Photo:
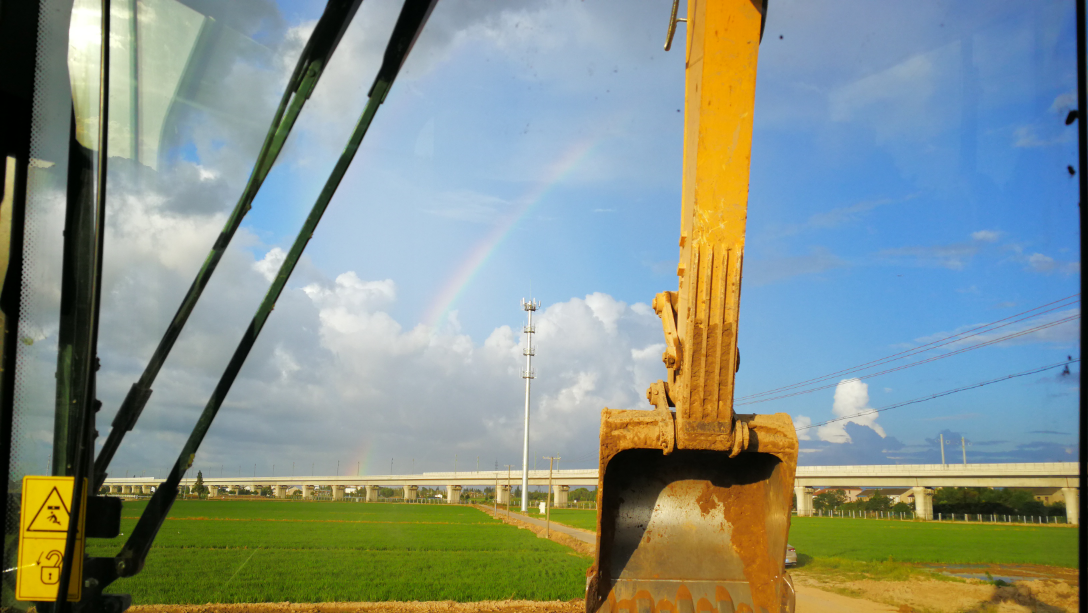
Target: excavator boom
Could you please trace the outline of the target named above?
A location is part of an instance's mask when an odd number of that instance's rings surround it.
[[[771,612],[792,610],[793,588],[784,569],[797,451],[796,433],[788,415],[734,415],[733,407],[734,376],[738,366],[737,335],[758,54],[765,4],[760,0],[689,0],[687,22],[684,163],[678,291],[658,293],[653,302],[665,332],[668,380],[655,383],[646,394],[654,410],[603,410],[601,430],[597,559],[587,578],[586,611],[665,611]]]

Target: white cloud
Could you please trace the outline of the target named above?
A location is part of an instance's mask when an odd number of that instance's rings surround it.
[[[274,247],[266,253],[265,257],[253,264],[253,268],[264,277],[267,281],[271,282],[275,277],[286,258],[286,252],[282,249],[278,247]]]
[[[793,421],[797,435],[798,440],[806,441],[811,440],[811,431],[809,428],[812,423],[812,418],[805,416],[799,415],[793,418]]]
[[[1021,322],[1012,323],[980,333],[976,332],[965,336],[961,339],[943,346],[946,349],[958,349],[994,340],[998,338],[1024,332],[1032,328],[1077,316],[1080,312],[1079,307],[1055,312],[1048,312]],[[1079,328],[1075,320],[997,342],[994,346],[1008,346],[1038,343],[1055,343],[1060,344],[1075,343],[1079,336]],[[983,321],[958,327],[953,330],[939,332],[915,339],[916,345],[906,345],[905,348],[927,345],[946,338],[978,329],[987,326]]]
[[[882,438],[887,437],[884,429],[876,422],[878,414],[873,412],[869,404],[868,385],[858,379],[844,379],[838,384],[835,391],[832,413],[837,417],[846,419],[822,426],[817,429],[817,436],[821,440],[833,443],[848,443],[852,441],[845,428],[847,423],[853,423],[870,428]]]
[[[389,312],[398,298],[394,280],[363,280],[352,270],[329,280],[311,273],[288,284],[196,459],[197,468],[243,463],[280,466],[303,461],[332,464],[358,455],[364,446],[370,456],[414,460],[417,470],[445,469],[459,449],[482,450],[510,463],[520,457],[523,393],[524,337],[507,326],[496,327],[481,344],[450,325],[439,330],[422,324],[406,330]],[[660,322],[650,307],[641,303],[630,306],[602,292],[547,305],[538,312],[532,407],[532,447],[574,459],[597,446],[600,411],[604,408],[650,408],[643,396],[648,385],[664,375]],[[284,254],[281,248],[268,249],[260,260],[232,246],[155,385],[156,391],[136,430],[119,453],[115,472],[138,466],[149,471],[169,464],[199,412]],[[102,337],[103,357],[100,386],[105,424],[142,366],[201,260],[201,249],[187,248],[166,256],[160,248],[169,241],[137,241],[116,230],[110,233],[112,255],[125,243],[124,259],[113,258]],[[158,227],[159,199],[133,199],[110,218],[115,227],[138,229]],[[215,236],[222,216],[214,212],[187,220],[206,238]],[[158,279],[154,292],[128,279]],[[353,460],[366,470],[366,458]]]
[[[925,124],[920,124],[917,117],[935,116],[928,112],[937,84],[940,53],[947,53],[947,48],[939,51],[914,55],[899,63],[874,74],[868,75],[841,87],[828,96],[830,120],[838,122],[852,122],[878,114],[883,120],[871,122],[875,132],[882,141],[903,134],[905,130],[916,131]],[[913,121],[897,121],[904,117],[915,117]],[[933,129],[929,126],[925,126],[925,132]]]
[[[979,242],[994,242],[998,240],[1002,234],[1000,231],[992,230],[979,230],[971,234],[972,239]]]
[[[1037,273],[1046,274],[1059,273],[1065,275],[1078,274],[1080,271],[1080,263],[1076,261],[1059,261],[1047,255],[1037,252],[1025,257],[1021,253],[1015,258],[1027,264],[1026,269]]]
[[[1033,125],[1025,125],[1017,128],[1013,134],[1014,140],[1013,147],[1024,148],[1045,147],[1057,144],[1068,142],[1072,139],[1071,132],[1067,130],[1058,132],[1054,135],[1049,137],[1041,137],[1039,134],[1039,128]]]
[[[587,296],[585,300],[594,315],[605,327],[610,332],[615,332],[618,319],[626,309],[627,305],[624,303],[615,301],[611,296],[599,292]]]
[[[1054,270],[1056,266],[1054,259],[1040,253],[1035,253],[1028,257],[1028,264],[1031,269],[1037,272],[1050,272]]]
[[[1077,106],[1077,94],[1075,90],[1072,90],[1056,96],[1049,110],[1055,113],[1063,113],[1076,108]]]

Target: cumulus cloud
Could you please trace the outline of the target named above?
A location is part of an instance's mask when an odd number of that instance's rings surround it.
[[[807,441],[811,440],[811,432],[809,429],[812,423],[812,419],[806,416],[798,415],[792,419],[797,432],[797,436],[799,440]]]
[[[846,379],[839,382],[835,391],[832,412],[835,416],[846,419],[822,426],[817,429],[817,435],[820,440],[835,443],[849,443],[852,439],[846,428],[847,424],[852,423],[870,428],[882,438],[886,437],[885,431],[876,421],[878,416],[869,405],[868,385],[858,379]]]
[[[196,466],[217,473],[224,467],[258,464],[258,472],[315,462],[318,472],[332,472],[338,459],[363,472],[380,458],[395,458],[401,468],[414,460],[415,470],[451,469],[453,457],[485,454],[488,461],[516,462],[520,457],[523,400],[524,334],[498,325],[482,342],[459,332],[457,326],[404,326],[389,313],[397,302],[397,284],[391,279],[368,280],[349,270],[329,279],[302,266],[283,294],[197,457]],[[664,376],[660,322],[648,304],[629,305],[600,292],[545,305],[533,320],[536,325],[531,442],[533,455],[556,452],[575,461],[564,466],[594,465],[599,418],[602,408],[649,408],[644,396],[648,384]],[[107,235],[107,262],[99,394],[105,405],[99,423],[102,430],[145,363],[224,220],[221,212],[198,212],[180,219],[153,190],[140,196],[118,189]],[[138,468],[148,474],[163,474],[189,431],[285,254],[281,247],[261,247],[257,239],[243,230],[236,245],[231,246],[161,373],[137,429],[126,440],[113,466],[115,475]],[[40,424],[41,453],[47,453],[50,426],[44,418]],[[55,368],[55,353],[42,358],[39,368],[45,374]],[[55,346],[55,328],[43,344]]]
[[[268,251],[264,258],[254,263],[253,266],[254,270],[261,274],[267,281],[271,282],[275,277],[286,258],[286,252],[277,246]]]

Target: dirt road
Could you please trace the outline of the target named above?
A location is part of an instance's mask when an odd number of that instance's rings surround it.
[[[434,602],[344,603],[325,603],[313,604],[291,603],[180,605],[162,605],[134,606],[129,610],[133,613],[584,613],[584,605],[581,600],[568,602],[495,601],[474,603]],[[803,587],[799,590],[797,613],[896,613],[900,609]]]
[[[841,595],[806,586],[797,586],[796,613],[898,613],[900,609],[871,601]]]

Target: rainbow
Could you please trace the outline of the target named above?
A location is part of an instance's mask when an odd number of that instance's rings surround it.
[[[359,475],[367,475],[371,474],[371,470],[378,470],[380,475],[388,471],[388,466],[382,472],[380,463],[375,466],[374,457],[376,449],[372,441],[368,436],[363,442],[362,447],[351,457],[344,473],[346,475],[355,475],[357,471]],[[350,465],[355,463],[355,467]],[[353,472],[352,468],[356,468]]]
[[[587,159],[599,144],[605,140],[608,130],[603,130],[599,134],[579,140],[567,148],[548,169],[543,178],[524,194],[515,200],[511,210],[476,244],[470,249],[467,255],[439,291],[424,316],[423,323],[436,330],[438,326],[447,316],[481,269],[516,226],[558,185],[577,167]]]

